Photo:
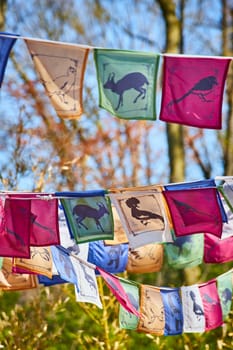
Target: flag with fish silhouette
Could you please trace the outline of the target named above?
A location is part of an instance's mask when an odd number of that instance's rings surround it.
[[[141,284],[140,287],[140,314],[141,314],[138,325],[137,331],[142,332],[154,334],[159,336],[164,334],[165,326],[165,316],[163,300],[159,288],[152,286]]]
[[[205,263],[223,263],[228,262],[233,260],[233,212],[232,212],[224,198],[222,198],[222,202],[224,206],[226,214],[227,214],[228,222],[223,224],[222,234],[221,238],[219,238],[210,234],[204,234],[204,259]]]
[[[161,270],[163,264],[164,248],[162,244],[161,244],[151,243],[153,244],[149,244],[133,249],[129,249],[128,256],[128,260],[126,268],[127,272],[132,273],[146,273],[157,272]]]
[[[15,273],[24,273],[41,274],[47,276],[48,278],[52,278],[52,257],[50,247],[30,247],[30,259],[20,258],[14,258],[13,261],[13,267],[12,271]]]
[[[194,285],[190,286],[181,286],[181,295],[183,314],[183,333],[201,333],[205,331],[205,316],[203,303],[198,285]]]
[[[119,302],[125,309],[127,311],[137,316],[139,318],[140,314],[132,303],[126,292],[122,286],[118,277],[112,274],[105,271],[99,267],[96,266],[96,268],[104,280],[110,290],[115,296]]]
[[[220,238],[222,234],[222,216],[218,200],[216,188],[192,188],[185,190],[186,189],[171,191],[163,191],[163,193],[168,205],[172,219],[174,230],[176,237],[204,232],[212,234]]]
[[[61,246],[51,246],[51,250],[53,261],[55,265],[59,275],[62,279],[70,283],[75,284],[77,283],[77,277],[73,267],[73,265],[70,259],[70,257],[66,249]]]
[[[5,257],[15,257],[30,258],[30,223],[31,225],[30,216],[30,200],[20,200],[11,198],[7,198],[3,195],[0,199],[0,235],[1,239],[0,250],[0,256]]]
[[[202,128],[221,129],[222,125],[222,107],[224,87],[229,65],[232,59],[224,58],[218,58],[174,56],[164,55],[163,70],[163,79],[162,98],[160,116],[160,120],[167,122],[175,123]]]
[[[218,294],[220,299],[222,311],[223,320],[226,320],[231,310],[232,300],[232,295],[233,281],[232,279],[233,275],[233,271],[231,268],[231,270],[221,275],[216,278]]]
[[[69,227],[71,231],[71,236],[73,236],[77,243],[81,243],[98,240],[113,239],[114,229],[114,225],[110,200],[106,195],[106,190],[97,190],[95,191],[73,192],[60,192],[55,194],[58,196],[62,196],[61,201]]]
[[[129,248],[134,249],[147,244],[162,242],[173,241],[163,204],[162,192],[152,188],[150,191],[129,191],[121,194],[117,193],[109,193],[110,198],[117,210],[123,226],[126,232],[129,242]]]
[[[5,32],[0,32],[0,58],[1,56],[0,65],[0,86],[1,88],[4,77],[8,60],[10,52],[14,45],[16,41],[19,36],[18,34],[13,34]]]
[[[0,290],[9,291],[16,291],[21,290],[32,289],[37,288],[38,284],[37,276],[32,274],[25,274],[13,273],[12,270],[12,258],[8,258],[4,257],[1,272],[3,275],[5,279],[0,278]]]
[[[126,119],[147,119],[152,120],[156,119],[155,110],[155,95],[157,75],[159,60],[160,56],[155,54],[143,52],[121,50],[101,49],[94,49],[94,56],[96,67],[99,91],[99,106],[105,109],[115,116]]]
[[[109,245],[105,245],[103,241],[99,240],[100,241],[90,242],[89,244],[88,261],[100,267],[106,271],[112,273],[118,273],[125,272],[128,259],[128,244]]]
[[[176,238],[173,243],[166,243],[164,246],[164,251],[167,258],[167,262],[169,266],[176,269],[180,269],[197,266],[203,262],[204,246],[204,234],[196,234],[194,235],[187,235],[180,237]]]
[[[161,288],[160,291],[162,297],[164,308],[165,320],[165,324],[164,335],[172,335],[181,334],[183,331],[183,314],[181,300],[179,292],[179,288]]]
[[[85,47],[63,43],[30,39],[25,39],[25,42],[30,53],[36,70],[48,96],[58,116],[67,119],[79,118],[83,111],[82,100],[82,94],[84,74],[89,50],[88,47]]]
[[[119,278],[119,282],[120,282],[129,299],[134,307],[138,312],[140,312],[139,307],[140,307],[140,303],[139,288],[138,284],[132,281],[121,278]],[[119,322],[120,328],[125,329],[136,330],[138,324],[139,318],[135,315],[127,311],[120,304],[119,313]]]

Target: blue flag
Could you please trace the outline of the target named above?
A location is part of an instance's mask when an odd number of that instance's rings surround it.
[[[183,331],[183,316],[181,300],[179,293],[179,289],[177,288],[161,288],[160,291],[162,298],[164,307],[165,317],[165,324],[164,335],[172,335],[181,334]]]
[[[0,32],[0,82],[0,87],[1,87],[4,76],[6,66],[10,52],[16,40],[15,36],[19,36],[20,35],[7,33]],[[3,36],[1,36],[1,35],[5,35]],[[13,36],[15,37],[10,37]]]

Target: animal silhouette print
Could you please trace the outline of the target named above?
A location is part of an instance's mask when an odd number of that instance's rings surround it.
[[[193,311],[195,314],[195,315],[199,316],[203,316],[204,314],[204,313],[201,307],[196,301],[196,296],[194,292],[192,291],[190,291],[190,296],[192,300],[193,304]]]
[[[109,215],[109,211],[107,207],[101,202],[99,202],[98,204],[97,202],[98,208],[99,209],[97,209],[85,204],[79,204],[74,207],[72,212],[73,216],[75,216],[77,224],[79,228],[83,227],[87,230],[89,229],[88,228],[83,222],[86,218],[90,218],[94,220],[96,224],[97,229],[100,229],[104,233],[104,229],[101,224],[100,220],[105,214]]]
[[[208,100],[206,97],[207,95],[211,93],[215,85],[219,85],[215,76],[208,76],[200,80],[189,90],[182,96],[180,98],[174,99],[169,102],[168,107],[169,107],[174,104],[176,104],[180,102],[190,95],[197,95],[203,103],[204,102],[212,102],[212,100]]]
[[[138,198],[134,197],[131,197],[127,199],[125,203],[131,209],[131,213],[132,217],[138,220],[145,226],[149,223],[151,219],[158,219],[164,223],[164,218],[160,215],[156,213],[149,211],[140,209],[139,204],[140,204],[140,200]]]
[[[140,96],[143,99],[145,99],[147,88],[144,87],[144,85],[149,85],[149,83],[146,77],[146,76],[139,72],[133,72],[126,75],[117,81],[115,81],[115,73],[113,72],[109,74],[107,81],[103,84],[104,89],[109,89],[116,94],[119,95],[118,105],[115,109],[116,111],[121,107],[123,106],[123,97],[124,93],[128,90],[133,89],[139,92],[139,93],[133,101],[135,104]]]

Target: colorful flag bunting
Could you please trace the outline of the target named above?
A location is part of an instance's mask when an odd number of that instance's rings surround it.
[[[110,246],[110,245],[106,246],[103,241],[96,241],[94,242],[90,242],[89,244],[88,261],[100,267],[106,271],[112,273],[119,273],[125,271],[128,259],[128,244],[122,244],[114,245]]]
[[[221,129],[222,102],[223,98],[224,86],[229,64],[232,59],[224,58],[217,58],[164,56],[163,73],[162,101],[161,105],[160,120],[164,121],[202,128]]]
[[[151,120],[156,119],[155,110],[155,97],[156,83],[159,60],[160,56],[156,54],[122,50],[98,49],[94,49],[94,56],[96,67],[99,91],[99,106],[105,109],[115,116],[126,119],[147,119]]]
[[[111,204],[109,198],[105,196],[105,191],[99,190],[100,191],[79,192],[71,194],[62,193],[62,197],[71,197],[69,198],[62,198],[61,201],[71,232],[77,243],[87,242],[96,240],[111,239],[113,238],[114,226],[111,208]],[[61,196],[60,192],[55,194]]]
[[[77,45],[65,44],[35,40],[25,39],[26,44],[31,56],[41,81],[50,100],[58,116],[68,119],[77,118],[83,113],[82,99],[82,94],[84,74],[87,59],[89,51],[88,49]]]
[[[164,334],[165,326],[165,315],[163,302],[161,294],[159,288],[147,285],[140,284],[140,313],[141,315],[138,324],[137,331],[149,333],[154,334],[159,336]]]
[[[139,288],[137,284],[131,281],[120,278],[119,277],[119,281],[124,289],[131,303],[138,312],[140,312],[139,308],[140,306],[139,292]],[[120,304],[119,313],[119,322],[120,328],[125,329],[127,329],[136,330],[138,325],[139,318],[135,315],[127,311]]]
[[[125,309],[127,311],[139,317],[140,315],[138,311],[135,308],[121,284],[119,280],[115,275],[111,274],[96,266],[96,268],[101,275],[105,281],[108,287],[115,296],[119,302]]]
[[[16,34],[13,34],[4,32],[0,32],[0,58],[1,56],[0,65],[0,88],[1,86],[3,81],[6,68],[10,52],[15,43],[17,39],[16,37],[20,35]],[[15,37],[10,37],[13,36]]]
[[[218,294],[220,299],[222,311],[223,321],[227,318],[231,310],[232,300],[233,279],[232,281],[233,273],[233,271],[231,270],[217,277],[217,286]]]
[[[170,191],[163,191],[166,200],[170,211],[174,227],[176,237],[192,234],[204,232],[210,233],[220,238],[222,234],[222,217],[220,208],[217,197],[217,188],[198,188],[196,189]]]
[[[165,324],[164,335],[172,335],[181,334],[183,331],[183,314],[181,300],[179,292],[179,288],[161,288],[160,291],[162,298],[164,307],[165,319]]]
[[[157,244],[153,243],[134,249],[129,249],[127,266],[126,267],[127,272],[132,273],[146,273],[157,272],[161,270],[163,262],[164,249],[162,244]]]

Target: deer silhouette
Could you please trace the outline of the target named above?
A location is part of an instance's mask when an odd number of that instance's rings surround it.
[[[139,199],[135,197],[130,197],[125,202],[128,207],[131,208],[131,216],[138,220],[144,225],[146,226],[149,222],[150,219],[158,219],[162,221],[164,224],[164,218],[160,215],[156,213],[150,212],[152,211],[143,210],[139,209],[138,206],[140,203]]]
[[[118,105],[117,106],[114,110],[118,110],[120,106],[123,106],[123,96],[125,91],[132,89],[134,89],[139,92],[139,93],[134,100],[133,103],[136,103],[139,97],[142,96],[142,99],[144,99],[146,95],[147,89],[142,86],[146,85],[144,84],[149,85],[149,83],[147,79],[142,73],[138,72],[133,72],[126,75],[122,78],[115,82],[114,80],[115,76],[115,72],[109,74],[108,78],[104,85],[104,89],[109,89],[113,92],[119,95]]]
[[[97,204],[99,208],[97,209],[84,204],[79,204],[74,207],[72,213],[76,218],[76,220],[78,227],[83,227],[88,230],[88,228],[83,222],[84,218],[89,218],[94,219],[97,229],[101,229],[102,233],[104,230],[100,222],[100,220],[105,214],[109,215],[109,211],[103,203],[99,202]]]

